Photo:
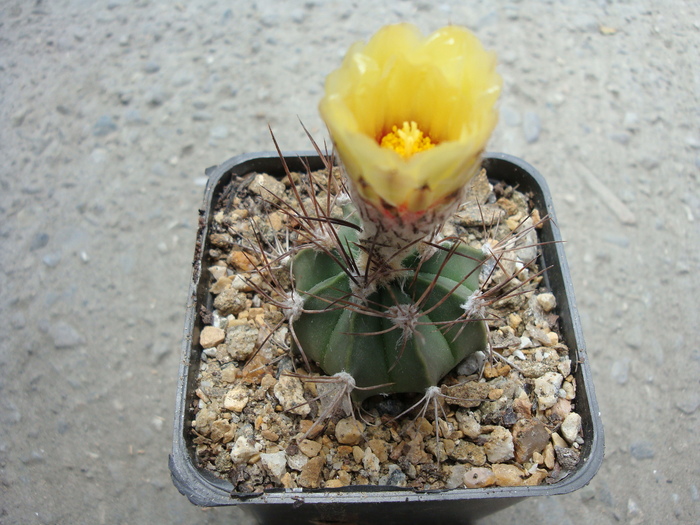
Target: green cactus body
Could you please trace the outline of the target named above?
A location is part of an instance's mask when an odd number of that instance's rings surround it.
[[[378,287],[364,302],[373,314],[363,313],[348,303],[361,304],[351,293],[351,279],[339,265],[340,259],[322,251],[303,249],[294,258],[293,269],[297,292],[304,298],[304,313],[293,323],[295,334],[306,356],[314,361],[329,375],[344,371],[352,375],[358,387],[386,386],[369,390],[354,390],[353,396],[357,402],[375,394],[409,392],[423,393],[427,387],[433,386],[463,359],[475,351],[485,349],[487,342],[487,330],[483,320],[445,324],[464,316],[464,305],[477,287],[483,255],[480,251],[460,244],[453,252],[439,250],[423,263],[415,252],[404,259],[403,266],[407,271],[390,282]],[[386,310],[398,305],[413,305],[433,285],[414,318],[417,322],[408,335],[396,325]],[[341,226],[339,234],[345,245],[356,251],[357,232]]]

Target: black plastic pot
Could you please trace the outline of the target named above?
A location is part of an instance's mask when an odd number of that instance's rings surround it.
[[[584,441],[577,469],[562,480],[552,485],[449,490],[422,492],[394,487],[372,487],[362,486],[328,490],[277,490],[250,497],[233,494],[231,484],[196,466],[190,432],[195,379],[199,368],[201,351],[197,343],[203,324],[199,314],[201,306],[212,306],[203,269],[208,267],[207,236],[217,198],[233,176],[256,172],[283,176],[282,163],[276,153],[258,153],[238,156],[207,170],[208,179],[197,237],[193,273],[187,309],[177,395],[172,454],[169,461],[173,481],[179,491],[195,505],[214,506],[239,505],[265,525],[303,523],[326,524],[404,524],[467,523],[532,496],[549,496],[569,493],[586,485],[596,473],[603,459],[604,441],[602,425],[595,396],[571,280],[562,245],[561,237],[555,220],[547,222],[539,232],[542,249],[541,267],[549,267],[545,275],[545,284],[555,294],[563,339],[570,349],[572,363],[578,364],[575,369],[576,389],[576,410],[581,415]],[[550,194],[544,179],[533,167],[521,160],[505,154],[486,154],[484,162],[489,178],[506,182],[531,195],[542,215],[555,216]],[[291,170],[322,169],[322,160],[313,152],[294,152],[284,155]]]

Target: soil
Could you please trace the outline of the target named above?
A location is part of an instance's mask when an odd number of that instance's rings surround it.
[[[351,485],[393,485],[420,490],[555,483],[575,469],[583,442],[580,417],[575,411],[575,383],[569,352],[558,331],[554,296],[543,287],[537,264],[537,230],[545,222],[526,196],[501,182],[491,187],[484,171],[473,180],[469,199],[442,230],[443,236],[454,236],[481,251],[483,244],[509,246],[493,272],[484,268],[482,290],[487,294],[505,286],[487,309],[490,347],[467,359],[440,381],[440,395],[428,401],[423,394],[376,396],[353,408],[345,405],[343,385],[314,366],[309,370],[293,342],[279,294],[290,294],[289,263],[277,264],[276,259],[287,260],[307,238],[298,233],[302,213],[296,193],[309,211],[308,179],[315,181],[315,200],[326,203],[327,179],[340,189],[338,169],[330,180],[326,172],[292,175],[297,191],[266,174],[255,173],[235,178],[218,197],[207,245],[214,310],[203,315],[213,324],[203,330],[200,340],[201,364],[193,402],[192,442],[201,466],[232,482],[236,492],[249,493],[275,488],[335,488]],[[267,254],[289,238],[289,252]],[[330,215],[343,218],[343,211],[337,206]],[[284,291],[276,283],[285,281]]]

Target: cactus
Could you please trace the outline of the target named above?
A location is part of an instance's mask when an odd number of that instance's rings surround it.
[[[394,272],[393,278],[378,285],[366,299],[353,292],[355,281],[363,279],[338,263],[345,258],[336,250],[329,252],[306,248],[294,257],[293,272],[297,291],[304,299],[304,313],[293,323],[297,341],[306,356],[314,360],[329,375],[345,371],[353,377],[358,387],[372,388],[352,391],[356,401],[381,393],[422,392],[434,385],[468,355],[487,346],[487,334],[484,320],[467,317],[464,307],[479,289],[479,275],[484,256],[480,251],[462,244],[445,242],[425,261],[416,250],[402,260],[401,271]],[[340,245],[349,247],[352,257],[357,258],[359,250],[356,231],[342,226],[338,233]]]

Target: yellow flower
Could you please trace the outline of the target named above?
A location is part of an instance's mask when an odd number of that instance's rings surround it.
[[[381,209],[392,207],[401,212],[422,212],[456,194],[478,170],[485,145],[497,121],[494,105],[500,93],[501,79],[495,71],[495,56],[484,49],[476,37],[464,28],[453,26],[442,28],[426,38],[410,23],[383,27],[366,43],[358,42],[350,48],[340,68],[328,75],[320,110],[345,169],[361,197]]]

